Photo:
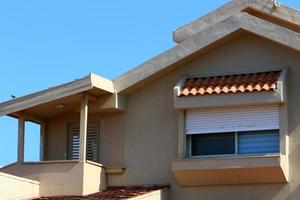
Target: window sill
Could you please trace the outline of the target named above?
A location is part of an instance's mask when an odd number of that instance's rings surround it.
[[[265,157],[263,158],[270,157],[280,157],[280,153],[269,153],[265,154],[239,154],[221,155],[217,155],[199,156],[194,156],[188,157],[182,160],[200,160],[215,159],[222,160],[231,159],[248,158],[258,158]]]
[[[256,155],[217,157],[204,157],[187,159],[175,160],[172,163],[172,171],[179,185],[184,186],[199,186],[222,185],[230,185],[253,184],[287,183],[287,162],[284,156],[277,154],[269,155]]]

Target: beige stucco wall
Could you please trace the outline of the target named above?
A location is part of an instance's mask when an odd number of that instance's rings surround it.
[[[0,198],[2,200],[1,194],[11,195],[8,186],[13,186],[15,194],[16,193],[24,196],[25,188],[29,194],[32,193],[34,189],[36,196],[48,197],[48,196],[71,195],[82,196],[92,194],[106,189],[107,184],[106,183],[105,170],[102,165],[96,163],[88,162],[84,163],[75,161],[45,161],[47,162],[33,163],[21,163],[23,164],[16,163],[1,169],[1,172],[16,175],[16,181],[12,182],[12,178],[9,180],[3,179],[0,172]],[[7,186],[3,187],[5,183],[9,183]],[[33,181],[26,180],[22,178],[27,178]],[[30,188],[31,185],[38,186]],[[23,182],[29,183],[26,185]],[[3,190],[7,188],[7,190]]]
[[[150,83],[126,95],[127,105],[126,113],[105,113],[89,116],[89,121],[100,121],[101,125],[100,136],[100,160],[103,165],[125,165],[126,169],[123,174],[107,175],[107,182],[109,186],[124,185],[165,184],[171,184],[171,196],[173,200],[192,200],[196,199],[213,200],[221,199],[226,200],[255,200],[270,199],[274,200],[297,199],[300,195],[300,159],[299,155],[300,149],[300,108],[298,104],[300,100],[299,86],[300,74],[300,53],[251,34],[241,34],[222,43],[207,52],[202,52],[190,58],[188,63],[178,65],[174,71],[167,73],[160,77],[158,76]],[[288,115],[290,143],[288,148],[290,153],[289,167],[290,179],[288,184],[270,184],[235,186],[193,187],[180,187],[176,182],[172,174],[171,167],[172,160],[177,158],[178,146],[178,111],[174,110],[173,93],[173,88],[183,75],[198,75],[202,76],[248,72],[267,70],[284,66],[288,66]],[[51,160],[64,159],[67,151],[67,123],[79,122],[79,113],[74,112],[57,118],[48,120],[47,125],[47,159]]]
[[[300,160],[299,154],[300,150],[300,108],[298,104],[300,101],[299,85],[300,75],[300,53],[266,40],[250,34],[241,34],[232,39],[227,41],[216,48],[204,54],[194,55],[194,60],[182,66],[178,66],[177,70],[167,74],[137,90],[127,96],[127,108],[125,116],[125,136],[124,140],[125,144],[124,158],[127,168],[123,175],[112,175],[108,176],[108,184],[114,185],[166,184],[171,183],[171,196],[173,200],[194,200],[198,199],[209,200],[251,200],[270,199],[275,200],[298,199],[300,195],[300,172],[299,168]],[[289,184],[271,184],[236,186],[200,187],[179,187],[175,181],[171,171],[171,160],[177,158],[177,143],[178,139],[177,130],[178,120],[177,112],[174,108],[173,101],[173,88],[178,80],[184,75],[198,75],[205,76],[215,74],[220,74],[259,71],[276,67],[286,66],[289,65],[288,88],[288,93],[289,97],[288,104],[289,129],[290,141],[290,180]]]
[[[39,182],[14,176],[7,174],[4,173],[0,173],[0,199],[3,200],[20,200],[32,198],[39,197]]]
[[[88,116],[88,121],[93,122],[100,122],[100,160],[102,165],[116,166],[123,165],[123,149],[124,117],[124,113],[102,113],[98,114],[93,114]],[[46,136],[47,145],[46,148],[46,160],[62,160],[67,159],[67,155],[68,151],[67,147],[68,141],[68,123],[79,123],[79,112],[74,112],[50,119],[47,121]]]
[[[83,191],[83,195],[87,195],[99,192],[100,191],[105,190],[107,185],[106,184],[106,180],[105,169],[100,166],[99,164],[90,162],[88,161],[84,166],[84,170]]]
[[[82,195],[83,171],[83,163],[73,162],[48,162],[46,163],[31,163],[17,164],[10,166],[1,169],[2,172],[12,174],[21,177],[26,178],[40,182],[39,194],[42,196],[65,195]]]

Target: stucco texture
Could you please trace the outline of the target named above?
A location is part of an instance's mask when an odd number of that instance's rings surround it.
[[[257,200],[270,199],[275,200],[298,199],[300,195],[300,171],[298,168],[300,160],[299,156],[296,152],[300,152],[299,124],[300,120],[300,108],[298,105],[300,98],[300,94],[298,91],[300,75],[299,62],[300,64],[300,53],[293,50],[250,33],[240,32],[209,48],[196,54],[177,64],[172,72],[168,71],[159,75],[153,77],[151,81],[145,85],[133,91],[127,95],[127,109],[125,115],[124,154],[124,160],[127,167],[123,175],[112,175],[108,176],[108,185],[114,185],[171,184],[171,196],[173,200],[197,200],[201,199],[206,200],[251,200],[255,199]],[[181,77],[185,75],[195,75],[204,76],[235,73],[254,72],[267,70],[284,66],[288,66],[288,116],[289,120],[290,152],[290,179],[288,184],[271,184],[236,186],[192,187],[179,187],[175,181],[171,169],[171,164],[172,160],[177,158],[178,124],[178,113],[174,107],[173,102],[173,88]]]
[[[34,181],[14,176],[2,173],[0,173],[0,196],[2,200],[12,200],[25,199],[34,198],[39,196],[39,182]],[[18,188],[18,192],[16,192],[16,188]]]
[[[98,122],[100,125],[100,132],[99,157],[101,164],[109,166],[118,166],[123,165],[123,147],[124,117],[124,113],[102,113],[98,114],[88,115],[88,122]],[[68,159],[68,124],[73,123],[79,123],[80,112],[74,112],[57,117],[49,119],[47,122],[46,133],[46,160],[63,160]]]
[[[172,66],[171,70],[165,70],[147,79],[140,87],[136,87],[125,95],[127,105],[126,112],[93,114],[89,116],[89,121],[100,121],[100,162],[105,165],[116,166],[127,166],[123,174],[107,174],[107,186],[162,184],[171,184],[171,200],[220,200],[254,200],[298,200],[300,195],[300,160],[299,156],[300,148],[300,108],[298,104],[300,97],[298,90],[300,77],[300,53],[290,48],[280,45],[256,35],[240,31],[191,56]],[[180,187],[176,182],[172,173],[171,166],[172,160],[177,159],[178,151],[178,111],[174,108],[173,89],[177,82],[184,76],[196,75],[201,76],[221,75],[235,73],[256,72],[273,69],[280,67],[288,67],[287,87],[288,97],[288,127],[290,140],[289,147],[290,157],[289,161],[290,175],[289,184],[270,184],[234,186],[188,187]],[[67,123],[79,122],[79,113],[75,112],[48,120],[47,124],[46,147],[46,160],[62,160],[66,158],[68,138],[67,133]]]

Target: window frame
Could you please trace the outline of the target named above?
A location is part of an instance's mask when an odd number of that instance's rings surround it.
[[[278,130],[279,142],[279,152],[273,153],[261,153],[243,154],[239,154],[238,152],[239,146],[238,139],[239,133],[241,133],[244,131],[232,131],[232,133],[235,133],[235,153],[233,154],[225,154],[207,155],[201,155],[193,156],[192,153],[192,141],[191,136],[188,140],[187,145],[188,148],[187,149],[186,155],[187,153],[188,158],[209,158],[232,157],[242,157],[261,156],[269,156],[280,155],[281,150],[280,139],[280,134],[281,130],[280,129],[276,129],[277,132]],[[265,131],[267,130],[254,130],[254,132]],[[191,135],[186,134],[186,139]],[[219,133],[214,133],[217,134]],[[269,129],[268,131],[270,131]]]

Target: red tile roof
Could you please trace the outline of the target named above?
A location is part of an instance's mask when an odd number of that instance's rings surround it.
[[[76,196],[70,196],[50,197],[44,197],[33,200],[125,200],[152,192],[158,190],[164,189],[170,187],[168,186],[137,186],[135,187],[110,187],[106,190],[98,193],[82,197]]]
[[[191,96],[212,94],[231,93],[238,93],[251,92],[258,91],[256,92],[265,91],[273,91],[277,89],[277,82],[279,78],[281,71],[270,71],[272,72],[254,73],[246,74],[230,75],[207,77],[191,78],[186,80],[182,88],[182,92],[181,92],[180,96]]]

